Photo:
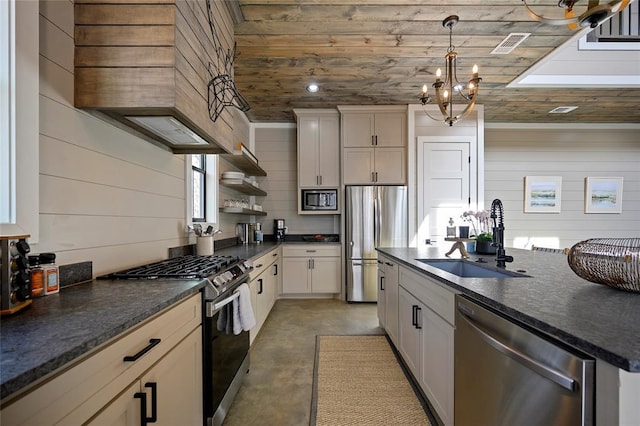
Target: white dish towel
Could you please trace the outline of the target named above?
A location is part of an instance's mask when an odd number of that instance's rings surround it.
[[[256,325],[255,317],[252,308],[251,303],[250,290],[248,284],[241,284],[236,291],[239,291],[239,297],[233,300],[233,333],[236,335],[240,334],[243,330],[247,331]]]

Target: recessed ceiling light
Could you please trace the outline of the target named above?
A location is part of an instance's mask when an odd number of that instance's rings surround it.
[[[555,108],[552,110],[548,112],[551,114],[562,114],[570,112],[578,108],[578,106],[562,106],[560,107]]]
[[[306,90],[311,93],[315,93],[318,92],[319,88],[319,87],[316,83],[312,83],[308,85],[307,84]]]

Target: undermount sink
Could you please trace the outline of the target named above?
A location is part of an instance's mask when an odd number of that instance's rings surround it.
[[[427,265],[444,271],[463,278],[512,278],[527,277],[527,275],[506,270],[500,271],[476,264],[464,260],[448,259],[415,259],[418,261]]]

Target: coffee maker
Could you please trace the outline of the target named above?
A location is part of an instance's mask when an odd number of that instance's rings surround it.
[[[274,227],[273,225],[275,239],[277,242],[281,242],[285,240],[285,234],[286,228],[284,219],[274,219]]]

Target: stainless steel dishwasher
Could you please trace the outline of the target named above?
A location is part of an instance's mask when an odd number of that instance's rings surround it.
[[[540,425],[594,425],[594,383],[595,361],[577,351],[552,342],[534,331],[529,330],[461,296],[456,296],[455,367],[455,426]]]

